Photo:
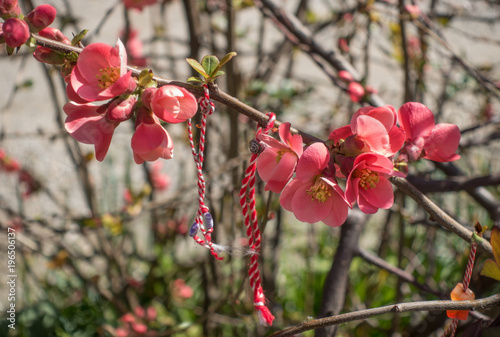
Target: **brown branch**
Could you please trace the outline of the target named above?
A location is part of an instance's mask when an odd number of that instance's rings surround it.
[[[426,301],[402,303],[375,308],[357,311],[340,315],[324,318],[305,321],[297,325],[275,333],[270,337],[279,337],[292,336],[299,333],[319,328],[368,318],[388,313],[399,312],[397,313],[409,312],[432,311],[457,310],[476,310],[488,308],[500,305],[500,293],[486,298],[470,301]]]
[[[414,200],[431,215],[432,220],[437,222],[442,226],[460,237],[469,243],[472,242],[472,237],[473,233],[456,221],[442,210],[426,196],[414,186],[405,179],[397,177],[391,177],[389,180],[403,192]],[[477,242],[478,246],[492,256],[493,252],[490,243],[485,240],[481,240]]]

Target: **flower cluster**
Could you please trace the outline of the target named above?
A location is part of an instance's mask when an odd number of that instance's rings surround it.
[[[78,141],[95,146],[97,160],[102,161],[107,154],[115,128],[121,123],[135,117],[135,130],[131,142],[135,162],[139,164],[145,161],[154,161],[159,158],[170,159],[173,155],[173,141],[161,124],[161,120],[168,123],[180,123],[194,116],[198,107],[196,99],[193,95],[183,88],[172,85],[167,85],[157,88],[151,73],[145,72],[143,78],[138,80],[132,77],[132,72],[127,70],[127,54],[124,46],[119,39],[115,47],[102,43],[93,43],[83,49],[71,72],[65,79],[68,84],[67,95],[70,101],[63,108],[67,115],[65,126],[68,132]]]
[[[392,186],[388,179],[392,176],[405,177],[407,163],[423,158],[442,162],[457,160],[460,156],[455,153],[459,145],[460,131],[456,125],[448,124],[436,124],[432,112],[422,104],[411,102],[403,105],[397,113],[393,106],[371,107],[363,107],[352,116],[350,124],[332,131],[326,143],[316,142],[303,149],[301,136],[291,134],[289,122],[279,126],[280,141],[266,135],[259,135],[257,139],[263,144],[263,150],[257,161],[257,169],[260,176],[266,184],[264,188],[280,194],[280,202],[283,208],[292,212],[298,220],[311,223],[321,221],[330,226],[334,227],[342,225],[347,218],[348,210],[357,203],[362,212],[373,215],[379,208],[388,209],[393,205],[394,199]],[[339,178],[345,178],[344,189],[339,185]]]
[[[140,306],[138,306],[134,309],[134,313],[127,313],[119,319],[122,324],[121,327],[116,328],[115,332],[117,337],[138,336],[147,334],[149,330],[148,324],[157,320],[157,312],[155,308],[151,306],[146,309]]]
[[[54,20],[56,16],[56,10],[52,5],[44,4],[38,6],[25,16],[22,15],[17,0],[0,0],[0,17],[5,20],[2,25],[0,32],[0,43],[6,43],[8,47],[13,49],[21,46],[29,39],[31,33],[37,33],[49,26]]]

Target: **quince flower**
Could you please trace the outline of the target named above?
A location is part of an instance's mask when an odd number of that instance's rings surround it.
[[[350,124],[332,131],[329,137],[336,144],[342,140],[344,141],[343,150],[344,154],[348,156],[354,156],[366,152],[375,152],[387,156],[394,155],[402,146],[404,142],[404,132],[396,125],[397,121],[397,115],[394,107],[387,105],[379,107],[364,107],[360,109],[352,116]]]
[[[393,164],[390,160],[382,155],[375,153],[363,153],[356,157],[353,164],[353,168],[348,177],[346,187],[345,196],[347,201],[352,204],[357,201],[361,211],[367,214],[371,214],[376,213],[379,208],[388,209],[393,205],[394,199],[392,186],[386,177],[391,176],[398,176],[403,177],[406,175],[401,172],[395,171]]]
[[[330,159],[330,155],[326,146],[322,143],[314,143],[305,150],[297,163],[296,176],[286,185],[281,194],[280,198],[280,202],[283,208],[292,212],[298,220],[311,223],[322,221],[327,225],[333,227],[337,227],[343,224],[347,218],[349,205],[344,197],[344,193],[334,178],[327,174]]]
[[[197,101],[193,94],[183,88],[173,85],[165,85],[158,88],[150,87],[143,92],[142,101],[147,108],[153,111],[154,114],[160,119],[169,123],[178,123],[183,122],[192,117],[196,114],[198,107]]]
[[[127,70],[127,55],[123,44],[119,39],[116,46],[112,47],[103,43],[93,43],[84,48],[80,54],[76,65],[72,71],[69,85],[71,88],[66,91],[72,91],[82,99],[86,101],[97,101],[110,99],[128,92],[132,92],[136,87],[135,81],[131,76],[133,72]]]
[[[131,140],[131,146],[133,150],[134,159],[137,164],[141,164],[145,161],[154,161],[161,157],[164,159],[171,159],[173,156],[173,142],[168,133],[161,125],[157,117],[149,110],[143,106],[138,108],[136,114],[136,128]]]
[[[459,145],[460,139],[460,129],[454,124],[441,123],[436,125],[434,115],[425,105],[415,102],[409,102],[402,105],[398,112],[399,120],[403,129],[406,133],[406,141],[404,150],[408,155],[409,161],[414,161],[423,158],[439,162],[447,162],[456,160],[461,157],[455,153]]]
[[[80,104],[73,102],[64,104],[63,109],[67,115],[65,123],[65,127],[72,137],[78,141],[85,144],[94,144],[95,148],[96,158],[99,161],[104,160],[110,145],[114,130],[120,123],[110,121],[106,116],[106,106],[100,106],[89,104]]]
[[[275,193],[280,193],[291,178],[294,172],[298,160],[303,153],[302,138],[300,135],[292,135],[290,131],[290,123],[284,123],[279,126],[279,134],[281,142],[266,134],[259,134],[256,138],[266,144],[264,151],[259,156],[257,162],[257,170],[262,180],[266,182],[265,191],[270,190]]]

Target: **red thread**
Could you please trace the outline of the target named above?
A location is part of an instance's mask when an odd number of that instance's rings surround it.
[[[260,249],[261,239],[261,235],[258,224],[257,213],[255,207],[255,183],[256,161],[259,154],[253,153],[251,157],[242,182],[239,197],[240,204],[246,229],[246,233],[249,240],[249,246],[252,252],[249,270],[249,282],[253,292],[254,298],[254,306],[258,314],[260,323],[264,325],[272,325],[274,317],[270,311],[265,305],[266,301],[262,288],[261,283],[260,273],[258,265],[258,256]],[[275,118],[274,114],[270,112],[267,126],[263,129],[259,126],[255,134],[268,133],[274,124]]]
[[[188,136],[197,171],[198,199],[198,210],[195,218],[195,222],[199,227],[205,240],[201,239],[198,235],[193,235],[193,239],[200,245],[209,249],[212,255],[218,260],[222,260],[223,258],[219,257],[213,246],[211,236],[213,229],[206,230],[203,222],[204,214],[209,212],[209,208],[204,203],[206,189],[206,185],[202,170],[203,168],[206,131],[207,123],[207,117],[213,113],[215,109],[215,105],[210,99],[208,84],[203,84],[204,96],[198,100],[201,110],[201,115],[200,138],[197,150],[194,144],[191,119],[188,119],[187,123],[188,127]]]

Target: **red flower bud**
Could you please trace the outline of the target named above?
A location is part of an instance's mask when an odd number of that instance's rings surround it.
[[[38,6],[25,17],[25,19],[28,24],[31,31],[35,33],[40,31],[49,26],[54,20],[56,16],[56,9],[52,6],[47,4],[43,4]]]
[[[38,46],[33,54],[34,58],[40,62],[56,65],[61,65],[65,62],[65,58],[64,54],[57,52],[45,47]]]
[[[37,33],[42,37],[43,37],[63,43],[69,45],[71,44],[71,41],[59,30],[55,28],[49,27],[45,28]]]
[[[2,26],[3,34],[5,41],[7,45],[13,48],[19,47],[27,41],[30,35],[28,24],[24,21],[16,18],[9,18],[4,22]]]
[[[19,14],[16,12],[20,12],[18,9],[18,1],[16,0],[0,0],[0,17],[4,18],[5,19],[13,16],[10,14]]]

